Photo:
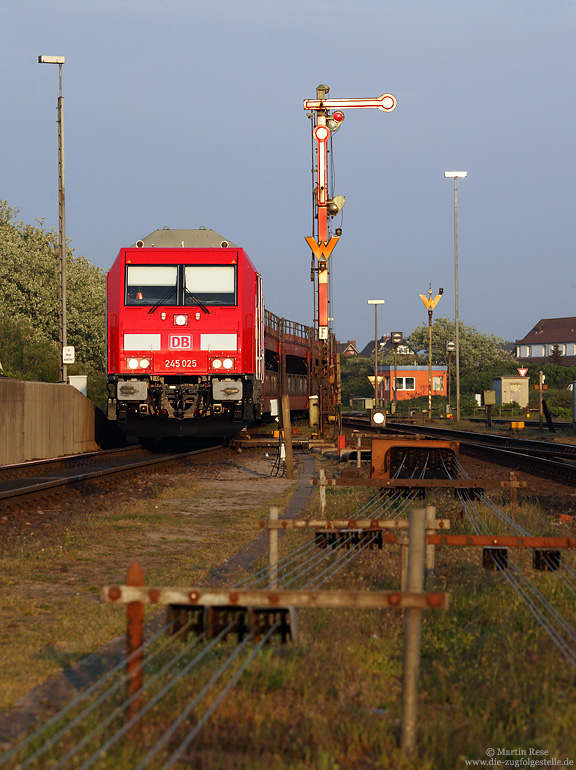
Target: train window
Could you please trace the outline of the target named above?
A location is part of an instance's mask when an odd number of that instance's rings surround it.
[[[177,284],[178,270],[177,266],[128,265],[127,269],[126,280],[126,305],[153,305],[159,302],[164,305],[177,305]]]
[[[201,303],[205,305],[236,305],[236,269],[234,265],[186,265],[184,269],[185,305]]]

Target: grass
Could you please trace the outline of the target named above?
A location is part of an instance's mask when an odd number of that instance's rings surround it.
[[[451,770],[465,766],[465,759],[485,759],[487,747],[548,751],[548,758],[576,760],[574,673],[500,574],[481,570],[481,553],[476,549],[438,547],[436,572],[431,587],[451,594],[449,611],[425,611],[423,621],[418,756],[405,759],[398,748],[401,708],[403,625],[400,611],[308,610],[299,612],[299,640],[281,647],[276,641],[261,653],[203,729],[180,765],[195,770],[319,770]],[[234,648],[233,640],[221,644],[205,665],[180,681],[171,697],[146,718],[136,740],[124,741],[96,766],[103,768],[134,767]],[[160,554],[146,551],[151,574],[160,582],[171,580],[176,585],[214,560],[214,548],[237,551],[243,537],[255,534],[251,524],[268,510],[262,505],[239,517],[230,531],[232,542],[212,542],[210,522],[197,510],[193,511],[195,533],[201,544],[191,555],[179,550],[173,564],[163,564]],[[141,548],[148,516],[161,516],[164,529],[178,536],[183,506],[169,501],[186,497],[186,488],[160,495],[134,515],[135,532],[122,510],[111,516],[111,524],[121,525],[121,530],[91,524],[69,535],[67,559],[78,549],[84,556],[83,539],[98,536],[99,548],[111,548],[121,532]],[[332,587],[363,587],[370,590],[399,588],[399,553],[391,547],[362,553]],[[561,588],[557,575],[530,572],[531,553],[515,552],[512,557],[574,626],[576,619],[573,603]],[[359,489],[327,489],[329,515],[341,518],[353,515],[371,492]],[[532,503],[520,507],[517,520],[534,534],[558,533],[539,506]],[[49,620],[53,600],[39,595],[27,609],[31,618]],[[57,551],[51,568],[36,553],[34,562],[49,589],[62,557]],[[74,638],[66,632],[61,646],[42,651],[45,658],[74,655]],[[280,541],[281,554],[310,535],[291,531]],[[453,501],[436,501],[440,516],[456,508]],[[176,736],[182,738],[204,711],[200,708]],[[466,531],[466,526],[453,518],[452,532]],[[161,752],[152,767],[161,767],[167,756]],[[225,512],[214,511],[214,521],[226,520]],[[5,603],[5,608],[17,616],[18,606]],[[123,615],[115,608],[106,608],[111,615]],[[85,600],[74,604],[79,611]]]
[[[74,502],[75,511],[69,522],[48,537],[39,532],[32,533],[18,545],[0,550],[0,572],[3,589],[0,593],[0,611],[3,621],[0,627],[0,711],[10,708],[17,699],[62,667],[85,657],[125,630],[124,612],[99,601],[99,590],[106,584],[125,582],[127,568],[135,558],[142,564],[148,584],[190,585],[201,580],[208,570],[218,565],[257,535],[256,522],[267,514],[267,507],[260,505],[240,508],[230,511],[235,497],[228,495],[228,504],[209,504],[191,474],[179,473],[168,476],[153,476],[147,484],[139,482],[138,495],[119,499],[104,494],[88,504],[81,500]],[[262,503],[284,506],[294,485],[284,480],[262,479]]]

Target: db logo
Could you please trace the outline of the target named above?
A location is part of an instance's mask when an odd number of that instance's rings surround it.
[[[192,337],[188,335],[171,335],[169,338],[169,348],[172,350],[190,350],[192,347]]]

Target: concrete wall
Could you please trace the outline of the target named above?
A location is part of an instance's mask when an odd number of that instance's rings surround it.
[[[98,446],[95,441],[95,409],[93,404],[75,388],[69,385],[22,381],[0,377],[0,464],[3,465],[97,450]]]

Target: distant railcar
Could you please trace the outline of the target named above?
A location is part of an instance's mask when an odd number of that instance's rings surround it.
[[[315,342],[313,330],[266,313],[266,327],[261,278],[245,251],[211,230],[171,230],[164,227],[128,248],[122,248],[108,274],[107,295],[107,341],[108,419],[117,421],[127,434],[144,440],[177,437],[221,438],[233,436],[269,408],[270,398],[289,393],[293,409],[307,409]]]

